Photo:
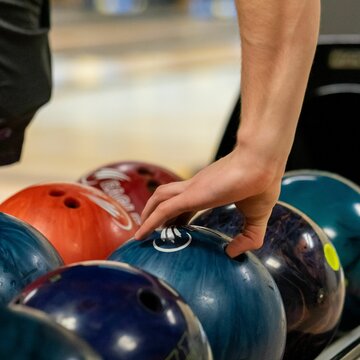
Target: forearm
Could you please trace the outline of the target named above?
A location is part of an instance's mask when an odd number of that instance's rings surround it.
[[[298,119],[317,42],[320,17],[320,0],[236,0],[238,12],[242,51],[241,89],[242,99],[241,125],[237,134],[238,146],[246,146],[251,143],[263,150],[266,149],[266,155],[275,161],[279,163],[279,167],[284,167],[292,145]]]

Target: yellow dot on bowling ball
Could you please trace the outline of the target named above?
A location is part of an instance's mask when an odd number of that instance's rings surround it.
[[[335,249],[333,245],[329,243],[328,243],[324,245],[324,252],[326,260],[329,265],[334,271],[338,271],[340,268],[340,262],[337,254]]]

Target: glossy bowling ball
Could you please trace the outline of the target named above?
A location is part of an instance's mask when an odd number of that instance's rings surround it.
[[[62,265],[63,261],[53,247],[42,234],[26,223],[7,214],[0,213],[0,306],[6,304],[27,285],[42,275]]]
[[[212,360],[211,350],[201,325],[189,307],[175,291],[162,281],[145,272],[127,265],[108,261],[80,263],[61,268],[43,277],[26,288],[14,302],[38,309],[47,313],[60,324],[76,333],[90,344],[104,359],[123,360],[171,360],[183,359]]]
[[[360,187],[346,179],[337,175],[328,172],[305,170],[286,173],[283,178],[280,198],[287,203],[291,204],[305,213],[319,225],[320,225],[335,246],[345,273],[346,283],[346,294],[344,310],[340,328],[344,331],[360,325]]]
[[[285,343],[286,321],[282,301],[276,285],[267,270],[253,254],[245,254],[235,260],[229,258],[224,251],[229,239],[216,232],[198,227],[170,227],[153,233],[143,241],[131,240],[118,249],[110,256],[111,260],[122,261],[143,269],[166,281],[183,296],[201,322],[207,335],[216,360],[254,360],[264,359],[264,354],[271,360],[281,359]]]
[[[342,269],[335,250],[323,231],[305,215],[292,207],[283,203],[278,203],[274,208],[268,224],[263,247],[253,252],[266,267],[274,279],[280,291],[285,308],[287,323],[287,338],[284,359],[293,360],[310,360],[315,358],[331,340],[337,329],[343,306],[344,294],[344,281]],[[230,205],[205,211],[194,218],[191,223],[210,227],[233,237],[242,231],[244,224],[244,218],[234,205]]]
[[[16,306],[11,309],[7,308],[0,308],[0,358],[6,360],[28,360],[32,359],[37,360],[102,360],[85,342],[69,331],[57,324],[42,312],[20,306]]]
[[[127,161],[104,165],[81,177],[80,182],[84,184],[98,188],[117,201],[125,208],[136,223],[140,225],[140,216],[148,200],[158,186],[172,182],[182,180],[179,176],[168,170],[157,165],[141,162]]]
[[[28,187],[15,194],[0,204],[0,211],[13,215],[29,223],[46,236],[59,253],[66,264],[85,260],[104,259],[121,244],[132,236],[138,227],[123,208],[111,198],[97,189],[76,183],[46,183]]]

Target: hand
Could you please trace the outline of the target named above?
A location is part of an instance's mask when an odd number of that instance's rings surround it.
[[[279,197],[281,177],[283,173],[283,167],[277,165],[269,159],[265,152],[249,150],[245,148],[236,147],[232,153],[203,169],[191,179],[160,186],[149,200],[142,214],[142,225],[135,235],[135,238],[141,240],[158,227],[184,213],[206,209],[224,205],[231,203],[235,203],[238,209],[244,214],[246,223],[243,233],[235,238],[229,245],[226,250],[229,256],[234,257],[248,250],[256,249],[262,246],[268,220],[270,216],[272,209]]]

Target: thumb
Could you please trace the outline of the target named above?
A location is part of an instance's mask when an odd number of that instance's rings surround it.
[[[259,249],[263,244],[264,239],[267,226],[267,222],[271,214],[263,217],[252,222],[247,219],[245,225],[243,232],[235,237],[233,239],[226,248],[226,252],[229,256],[233,258],[245,252],[246,251]]]

